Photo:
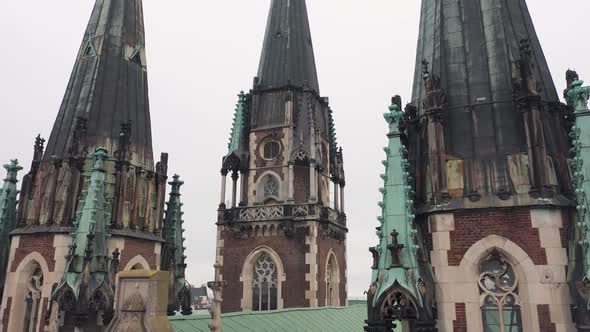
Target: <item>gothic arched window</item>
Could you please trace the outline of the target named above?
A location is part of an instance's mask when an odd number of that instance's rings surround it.
[[[277,287],[278,283],[277,276],[277,268],[275,263],[267,254],[262,254],[256,261],[253,271],[252,288],[253,288],[252,295],[252,309],[256,311],[277,310]]]
[[[335,257],[332,253],[329,257],[328,262],[326,268],[325,276],[326,288],[326,306],[340,306],[339,291],[340,286],[339,283],[339,273]]]
[[[518,278],[510,263],[497,254],[493,254],[481,264],[480,269],[479,285],[481,297],[481,307],[484,332],[522,332],[521,303],[518,293]]]
[[[27,289],[25,299],[25,307],[23,327],[23,332],[31,332],[36,331],[39,318],[41,314],[41,306],[42,302],[41,300],[43,281],[43,271],[38,267],[33,269],[33,272],[26,284]]]

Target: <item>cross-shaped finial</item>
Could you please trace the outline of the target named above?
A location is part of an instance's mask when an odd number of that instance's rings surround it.
[[[404,245],[403,244],[399,244],[398,238],[399,234],[396,229],[391,234],[392,238],[392,242],[389,246],[388,244],[388,249],[390,250],[392,258],[391,267],[390,265],[391,268],[402,267],[400,255],[401,251],[404,247]]]

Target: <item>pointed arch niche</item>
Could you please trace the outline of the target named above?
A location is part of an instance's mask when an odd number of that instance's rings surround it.
[[[21,262],[16,270],[16,283],[13,291],[12,304],[10,310],[10,318],[8,326],[8,331],[37,331],[43,329],[41,324],[44,320],[43,303],[50,295],[51,291],[51,287],[47,281],[49,274],[48,266],[43,256],[36,252],[33,252],[26,256]]]
[[[326,296],[325,300],[326,306],[331,307],[337,307],[341,305],[340,300],[340,271],[336,257],[332,249],[328,254],[324,271],[325,271],[324,279],[325,283],[325,292]]]
[[[465,281],[472,285],[463,287],[466,292],[473,293],[469,298],[478,299],[468,311],[473,314],[467,316],[467,326],[480,331],[534,331],[539,321],[536,304],[531,303],[531,292],[537,292],[542,290],[540,282],[541,278],[538,267],[534,265],[528,254],[518,245],[506,238],[495,235],[490,235],[471,246],[464,255],[459,267],[460,273],[465,273]]]
[[[240,279],[243,286],[243,290],[241,302],[241,307],[243,311],[260,311],[276,309],[282,309],[284,305],[282,294],[282,285],[286,280],[286,276],[283,264],[279,256],[272,248],[265,246],[260,246],[252,251],[247,257],[244,262]]]
[[[257,182],[256,187],[256,202],[264,204],[277,204],[283,200],[281,181],[280,177],[276,173],[271,171],[267,171],[260,176]]]

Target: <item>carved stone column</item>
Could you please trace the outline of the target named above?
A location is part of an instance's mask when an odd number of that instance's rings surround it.
[[[235,208],[237,205],[237,182],[239,178],[239,172],[234,170],[232,174],[232,208]]]
[[[427,120],[428,158],[428,164],[430,168],[430,175],[432,186],[432,197],[435,203],[449,199],[447,184],[446,161],[446,155],[444,129],[446,117],[446,113],[444,109],[447,103],[446,96],[440,86],[440,78],[429,73],[428,68],[428,62],[423,61],[424,73],[424,81],[426,94],[424,102],[425,112]]]
[[[340,211],[339,199],[339,190],[340,190],[339,186],[338,179],[333,179],[334,183],[334,210],[339,211]]]
[[[525,129],[525,133],[529,158],[529,167],[530,177],[532,181],[530,193],[532,197],[539,198],[537,197],[549,198],[553,196],[553,191],[549,182],[549,178],[547,160],[547,153],[544,134],[543,119],[543,107],[541,97],[538,90],[538,82],[535,77],[535,69],[531,57],[530,42],[525,39],[521,41],[520,52],[520,58],[516,63],[516,72],[518,76],[514,83],[514,95],[517,99],[518,108],[522,115]]]
[[[287,199],[289,203],[293,203],[294,201],[294,164],[293,162],[289,162],[288,167],[288,199]]]
[[[227,178],[228,170],[226,169],[222,169],[221,172],[222,177],[221,178],[221,193],[220,202],[219,206],[225,208],[226,188]]]
[[[310,172],[309,177],[310,185],[309,202],[312,203],[316,203],[317,201],[317,186],[316,179],[317,181],[316,172],[316,161],[314,160],[310,160],[310,165],[309,170]]]

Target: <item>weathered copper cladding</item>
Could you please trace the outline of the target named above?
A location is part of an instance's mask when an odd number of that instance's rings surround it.
[[[420,212],[501,206],[552,205],[572,205],[571,189],[567,158],[569,147],[565,107],[560,102],[526,4],[524,0],[508,1],[501,6],[483,7],[480,1],[457,1],[423,0],[412,100],[407,110],[409,121],[407,128],[410,156],[416,177],[417,197]]]
[[[18,217],[19,228],[40,225],[59,230],[72,225],[77,207],[93,165],[91,153],[98,147],[104,147],[113,154],[106,162],[105,167],[107,174],[107,193],[112,206],[112,224],[115,229],[127,229],[158,233],[161,228],[167,171],[167,155],[163,153],[158,167],[154,167],[152,147],[142,0],[97,0],[82,41],[65,95],[44,152],[44,141],[38,137],[31,171],[23,179]]]

